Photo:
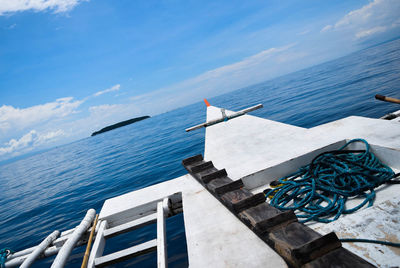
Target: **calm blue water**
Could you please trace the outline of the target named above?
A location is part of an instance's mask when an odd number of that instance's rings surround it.
[[[105,199],[113,197],[138,189],[177,177],[186,173],[181,164],[181,159],[204,152],[204,130],[186,133],[185,128],[203,122],[205,117],[205,105],[200,102],[122,128],[52,149],[52,150],[0,166],[0,247],[9,247],[18,250],[37,244],[54,229],[65,230],[76,226],[85,214],[87,209],[92,207],[99,211]],[[351,115],[379,117],[399,109],[400,105],[384,103],[374,100],[375,93],[400,98],[400,39],[398,39],[339,59],[211,99],[210,102],[214,105],[236,110],[262,102],[265,108],[252,113],[258,116],[304,127],[310,127]],[[170,267],[187,267],[186,248],[182,215],[168,219],[167,226],[169,262]],[[107,241],[106,253],[116,249],[121,249],[155,237],[155,226],[149,226],[139,232],[135,232]],[[137,264],[141,267],[154,267],[155,263],[155,253],[121,263],[118,267]],[[68,267],[80,266],[83,248],[75,250]],[[50,261],[37,263],[36,267],[40,267]]]

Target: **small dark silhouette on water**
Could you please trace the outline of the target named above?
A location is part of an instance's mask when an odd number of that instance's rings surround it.
[[[150,118],[150,116],[141,116],[143,117],[139,117],[131,119],[114,124],[101,129],[102,130],[97,131],[92,133],[91,136],[93,136],[118,128],[134,123],[145,119]]]

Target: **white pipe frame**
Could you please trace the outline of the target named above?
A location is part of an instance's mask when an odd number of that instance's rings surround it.
[[[73,233],[65,243],[57,255],[51,267],[52,268],[60,268],[64,267],[70,254],[78,242],[81,237],[89,228],[92,223],[96,213],[97,212],[93,209],[89,209],[86,215],[79,225],[74,231]]]
[[[20,267],[21,268],[26,268],[30,267],[33,263],[51,244],[60,234],[61,233],[57,230],[56,230],[43,240],[25,260]]]

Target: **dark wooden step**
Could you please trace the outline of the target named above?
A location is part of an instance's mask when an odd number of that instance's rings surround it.
[[[333,232],[323,236],[317,232],[301,223],[293,222],[280,228],[274,229],[265,237],[267,241],[273,245],[274,249],[294,267],[300,267],[304,264],[324,255],[325,254],[341,246],[341,244],[337,237]]]
[[[190,166],[190,168],[191,172],[195,173],[199,173],[204,171],[208,169],[210,169],[214,167],[213,163],[210,161],[206,161],[208,162],[202,162],[199,164],[194,166]]]
[[[343,247],[340,247],[332,251],[303,265],[302,268],[325,268],[330,267],[351,268],[371,268],[376,267]]]
[[[200,153],[199,155],[197,155],[187,158],[183,160],[182,159],[182,163],[184,166],[188,166],[194,164],[194,163],[203,161],[203,157]]]
[[[296,217],[293,211],[281,211],[266,203],[265,193],[253,194],[245,188],[241,180],[234,181],[229,178],[225,169],[217,170],[214,166],[211,161],[205,162],[202,156],[196,156],[184,160],[183,163],[185,167],[194,178],[200,183],[239,219],[264,241],[276,251],[292,267],[316,268],[325,267],[347,267],[351,268],[366,267],[375,267],[370,264],[359,257],[342,248],[340,242],[334,233],[331,233],[323,236],[305,225],[298,222]],[[348,264],[354,262],[354,266]]]
[[[241,189],[243,187],[243,183],[242,180],[233,181],[230,179],[226,177],[221,177],[223,178],[218,178],[214,180],[213,180],[207,184],[207,188],[212,192],[213,192],[217,195],[222,195],[228,192]]]
[[[207,184],[213,180],[218,178],[227,177],[227,173],[225,169],[221,169],[223,170],[218,170],[213,172],[209,174],[200,176],[201,181],[205,184]]]
[[[264,202],[265,202],[265,197],[263,193],[261,193],[254,195],[246,190],[244,189],[239,189],[241,190],[236,190],[229,192],[226,193],[221,196],[221,201],[236,214],[248,208],[255,206]]]
[[[292,254],[294,258],[301,261],[301,263],[306,263],[319,257],[337,248],[341,247],[341,243],[340,241],[334,232],[332,232],[327,234],[316,239],[306,243],[292,250]]]
[[[283,212],[265,202],[255,206],[247,209],[238,214],[239,218],[244,222],[246,222],[248,226],[256,232],[260,234],[266,233],[271,231],[272,229],[282,225],[297,221],[297,218],[293,211],[285,211]]]

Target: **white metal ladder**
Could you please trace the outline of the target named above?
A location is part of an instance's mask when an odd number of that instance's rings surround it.
[[[90,255],[88,263],[88,268],[101,267],[115,263],[137,256],[148,253],[157,249],[157,258],[158,268],[167,268],[166,234],[165,225],[165,221],[169,213],[168,198],[165,198],[158,202],[156,212],[146,216],[136,219],[132,221],[109,228],[106,220],[101,221],[97,233]],[[106,255],[102,255],[104,251],[106,239],[120,234],[134,230],[155,222],[157,225],[157,238],[135,246]]]

